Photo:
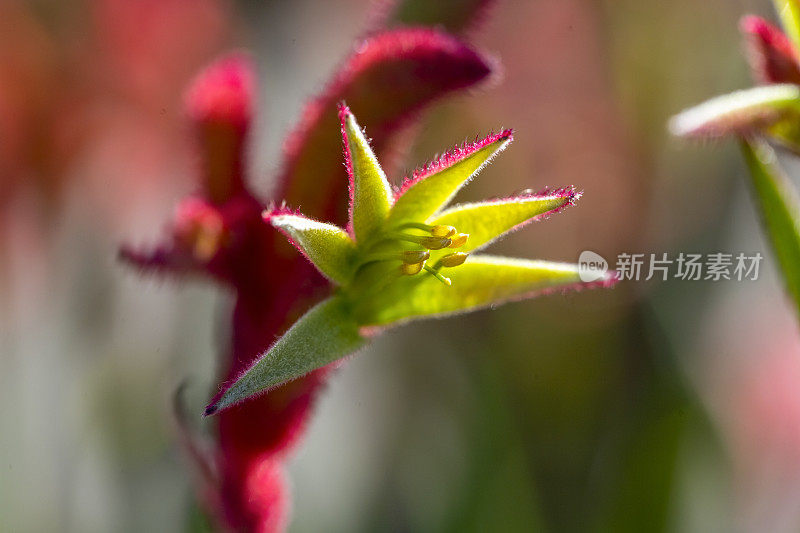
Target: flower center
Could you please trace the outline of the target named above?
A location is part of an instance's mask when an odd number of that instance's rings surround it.
[[[455,227],[444,225],[430,225],[413,222],[408,222],[387,233],[380,243],[395,242],[400,248],[408,248],[409,243],[414,245],[414,249],[404,249],[400,251],[390,251],[371,253],[366,256],[365,262],[376,261],[400,261],[399,270],[400,274],[412,276],[424,271],[449,286],[452,281],[440,273],[441,268],[452,268],[463,264],[467,257],[468,253],[456,252],[450,253],[442,256],[431,266],[425,263],[430,259],[430,252],[447,248],[460,248],[467,242],[469,235],[464,233],[459,233]],[[410,233],[406,230],[421,230],[423,234]]]

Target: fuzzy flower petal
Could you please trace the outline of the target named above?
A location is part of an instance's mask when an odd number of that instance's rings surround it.
[[[462,145],[445,154],[435,161],[418,170],[409,178],[404,181],[389,217],[391,222],[397,223],[406,220],[426,220],[442,207],[448,203],[452,197],[500,152],[513,140],[513,130],[505,130],[497,134],[492,134],[477,142]]]
[[[349,205],[350,225],[357,240],[364,240],[370,238],[386,219],[392,204],[392,192],[391,187],[364,134],[347,106],[340,103],[339,110],[345,157],[345,166],[348,173],[350,198]]]
[[[578,266],[571,264],[481,255],[469,257],[466,263],[457,268],[449,269],[447,274],[452,280],[452,285],[448,286],[429,276],[418,279],[407,277],[400,280],[356,311],[365,325],[383,326],[423,318],[437,317],[461,313],[482,308],[512,300],[517,300],[560,290],[597,286],[604,287],[613,285],[616,280],[614,273],[608,273],[595,282],[583,283],[580,278]]]
[[[269,389],[299,377],[349,354],[359,349],[366,342],[359,334],[359,326],[349,319],[350,314],[345,303],[338,298],[331,298],[314,307],[302,317],[252,366],[243,372],[230,387],[223,389],[204,411],[207,416],[252,396],[265,392]]]
[[[669,124],[670,131],[675,135],[693,138],[716,138],[732,134],[743,135],[754,133],[759,129],[773,125],[788,116],[795,117],[800,113],[800,87],[792,84],[780,84],[741,90],[714,98],[680,113],[672,118]]]
[[[264,219],[287,236],[291,243],[302,253],[329,279],[336,283],[341,284],[348,282],[352,275],[352,258],[355,251],[355,246],[349,234],[337,226],[317,221],[299,215],[268,212],[264,214]]]
[[[533,195],[517,196],[484,202],[457,205],[440,213],[430,221],[431,225],[444,225],[457,227],[460,232],[470,234],[466,244],[457,249],[461,252],[470,252],[487,246],[507,233],[518,229],[530,222],[555,214],[572,205],[580,198],[581,194],[570,187],[551,191],[546,191]]]

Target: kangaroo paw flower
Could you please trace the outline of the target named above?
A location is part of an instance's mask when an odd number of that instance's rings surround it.
[[[554,214],[574,204],[581,195],[570,187],[445,208],[457,191],[475,177],[514,137],[509,129],[476,142],[462,145],[414,173],[395,194],[366,137],[350,110],[343,103],[339,109],[345,164],[349,179],[349,221],[346,229],[283,210],[265,213],[264,219],[287,236],[293,245],[336,286],[332,296],[306,313],[266,353],[216,396],[206,409],[206,416],[301,376],[356,351],[368,341],[363,332],[416,319],[458,313],[562,289],[586,286],[611,286],[616,280],[612,273],[592,283],[582,283],[577,265],[470,254],[525,224]]]

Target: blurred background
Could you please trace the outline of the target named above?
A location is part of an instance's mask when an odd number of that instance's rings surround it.
[[[622,282],[615,290],[551,296],[460,317],[405,326],[382,337],[336,373],[320,401],[307,438],[289,465],[294,503],[291,531],[798,531],[800,522],[800,336],[746,191],[744,165],[732,143],[693,145],[670,138],[664,125],[671,114],[713,95],[751,85],[736,23],[748,11],[775,19],[768,0],[543,0],[505,1],[494,6],[472,41],[503,59],[504,79],[488,89],[441,104],[426,117],[404,167],[410,169],[457,142],[502,126],[516,128],[516,142],[460,196],[467,200],[572,183],[586,192],[577,207],[506,239],[493,249],[499,253],[575,262],[581,250],[594,250],[614,264],[619,253],[762,253],[766,258],[757,281]],[[181,531],[194,498],[170,423],[169,394],[186,377],[189,403],[198,414],[211,387],[229,299],[211,286],[142,279],[115,260],[119,242],[153,243],[177,200],[193,189],[193,155],[179,103],[185,86],[199,67],[230,47],[248,47],[259,65],[260,107],[249,162],[259,190],[269,193],[283,135],[370,21],[370,1],[245,0],[6,0],[0,3],[0,408],[0,531]]]

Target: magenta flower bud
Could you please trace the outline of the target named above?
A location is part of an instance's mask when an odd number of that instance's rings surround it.
[[[187,113],[194,124],[201,144],[203,157],[203,185],[208,199],[215,203],[223,203],[243,190],[243,156],[245,140],[252,120],[254,83],[253,68],[248,57],[240,52],[222,58],[210,66],[197,77],[187,93],[185,106]]]
[[[758,82],[766,84],[783,83],[789,83],[800,84],[800,67],[798,63],[797,51],[784,33],[779,29],[760,17],[749,14],[741,19],[740,28],[745,37],[746,52],[754,77]]]

